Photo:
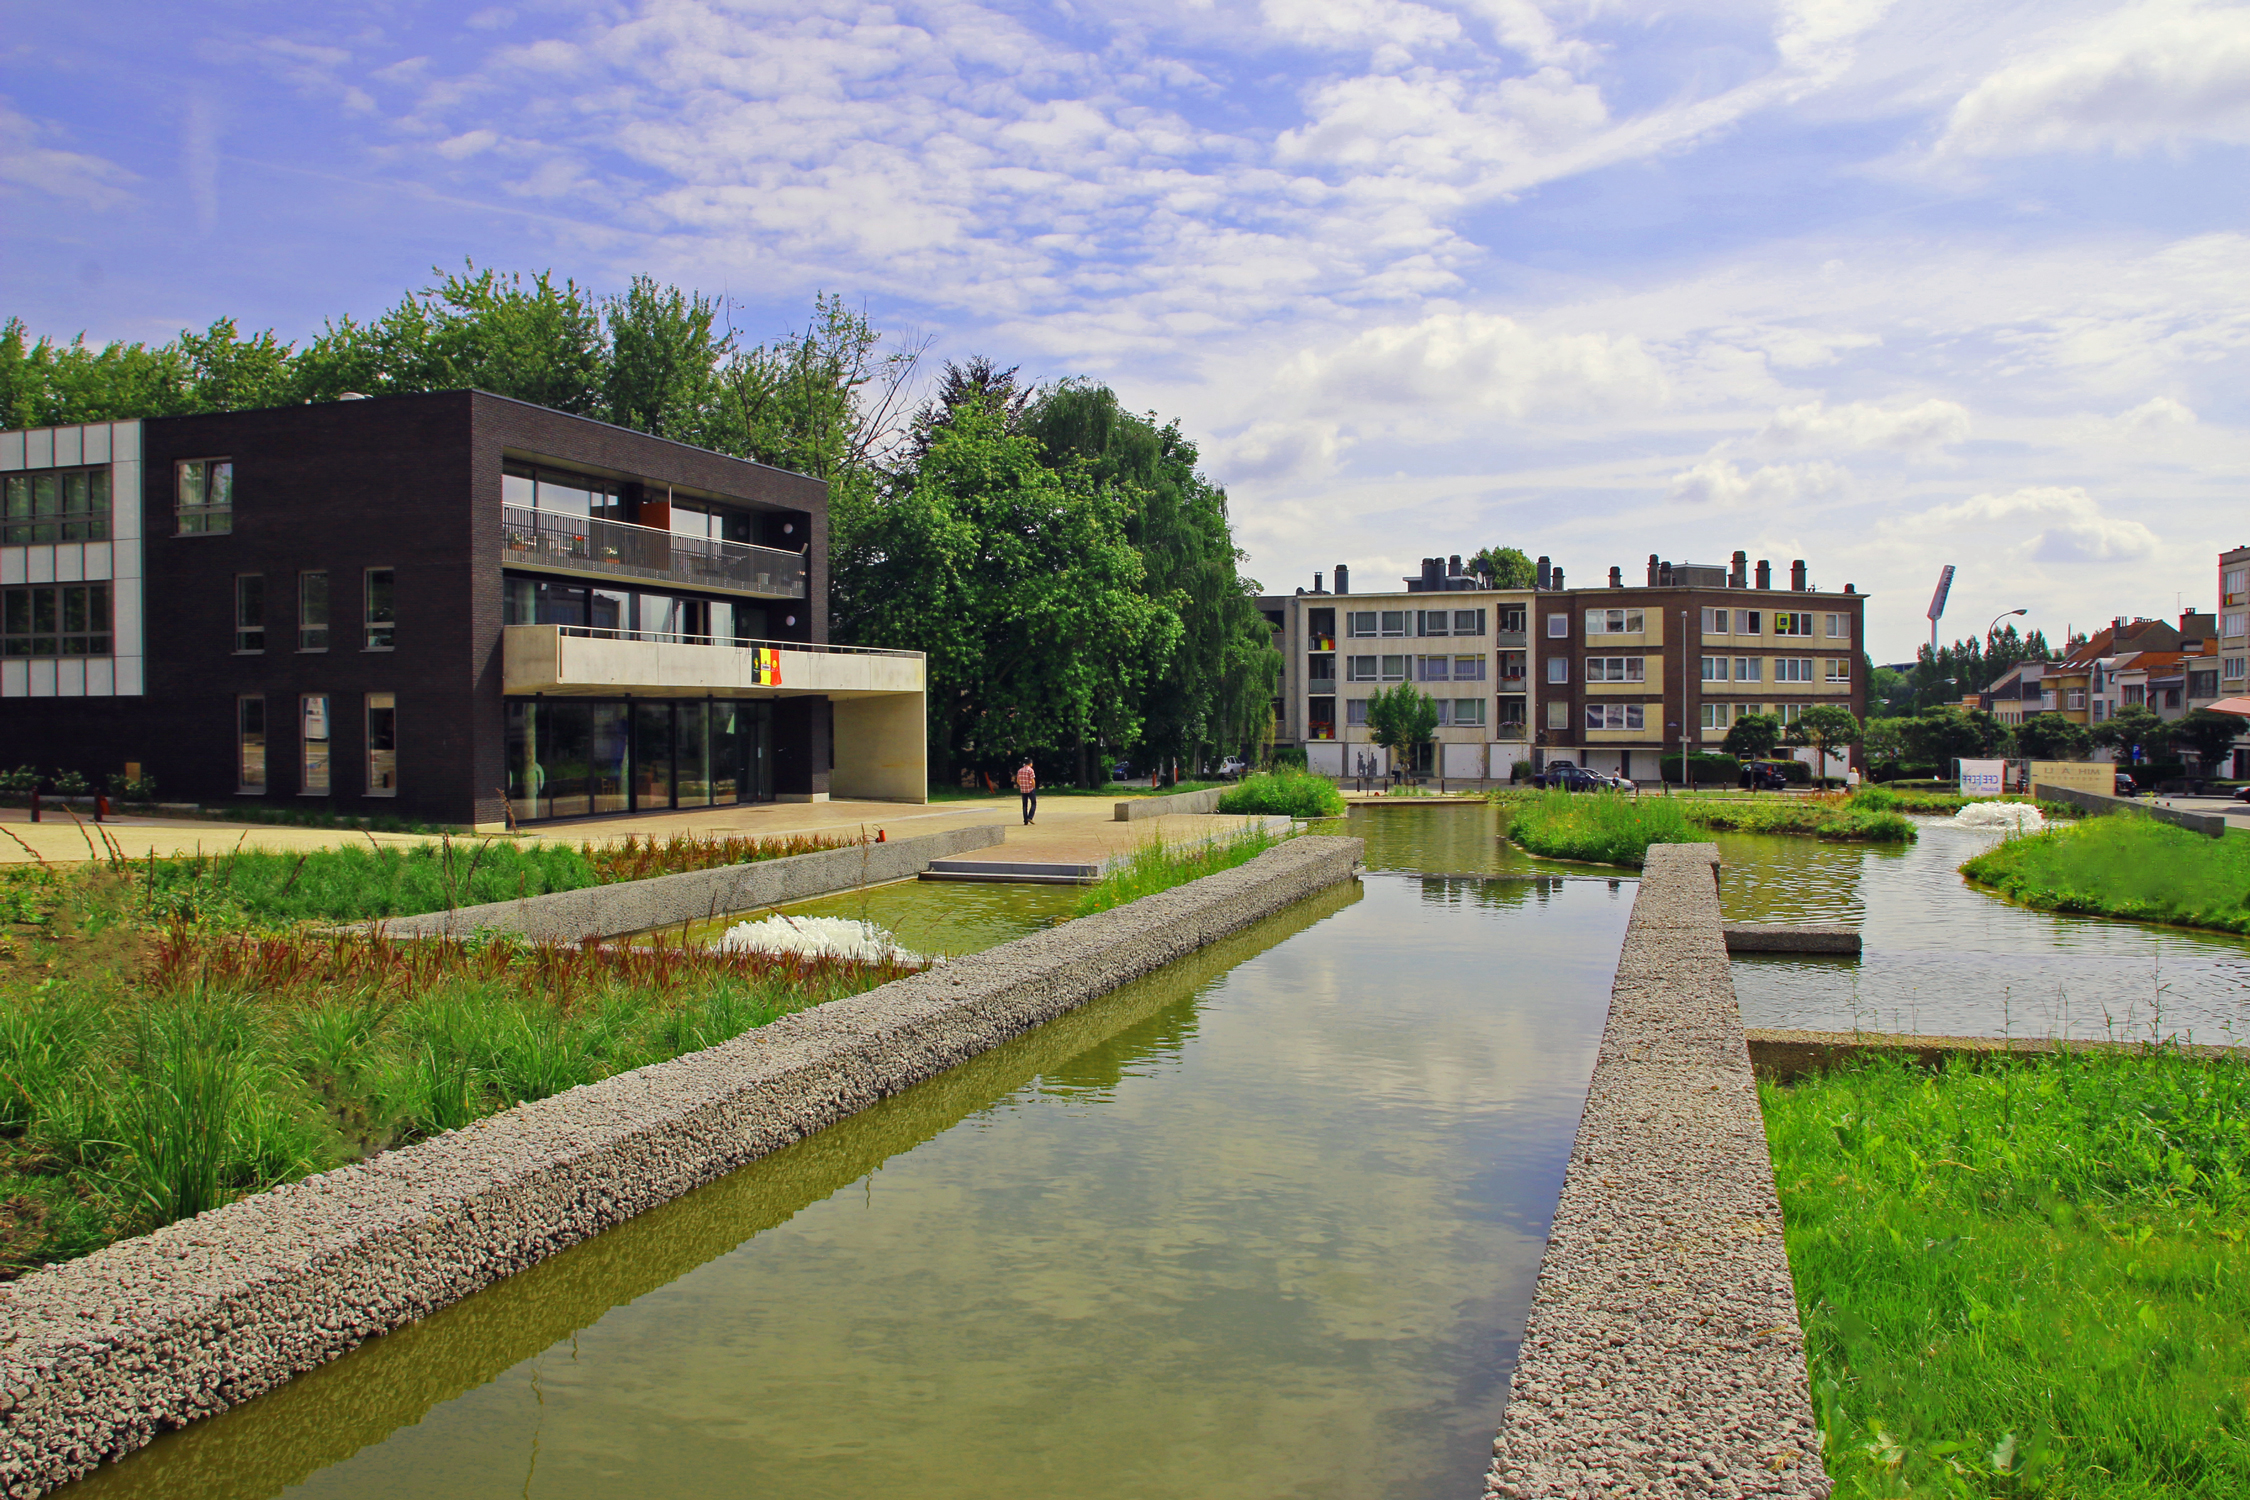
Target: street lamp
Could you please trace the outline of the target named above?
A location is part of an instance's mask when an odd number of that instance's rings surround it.
[[[1989,639],[1994,628],[2000,619],[2015,616],[2023,616],[2028,614],[2028,608],[2019,608],[1996,615],[1988,626],[1987,637]]]

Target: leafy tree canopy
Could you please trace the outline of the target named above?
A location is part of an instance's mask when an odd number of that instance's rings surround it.
[[[1390,688],[1377,690],[1368,701],[1368,726],[1371,740],[1400,756],[1410,756],[1421,745],[1431,739],[1437,726],[1438,712],[1434,698],[1421,692],[1410,683],[1401,682]]]
[[[1723,751],[1740,759],[1759,759],[1771,757],[1780,740],[1783,727],[1778,717],[1752,713],[1739,715],[1722,742]]]
[[[2195,754],[2200,764],[2206,768],[2215,766],[2223,759],[2238,737],[2250,731],[2250,720],[2238,715],[2218,713],[2200,708],[2192,710],[2171,726],[2169,738],[2175,747]]]
[[[1469,566],[1469,572],[1484,572],[1492,579],[1495,587],[1518,589],[1532,587],[1536,581],[1536,563],[1519,548],[1488,546],[1477,553]]]
[[[2090,747],[2091,737],[2088,728],[2057,713],[2048,712],[2029,716],[2015,728],[2016,745],[2020,754],[2027,758],[2049,760],[2069,760],[2083,758]]]

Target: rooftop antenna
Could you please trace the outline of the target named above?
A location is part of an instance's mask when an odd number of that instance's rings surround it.
[[[1942,567],[1932,599],[1927,611],[1927,617],[1931,623],[1931,634],[1930,643],[1933,660],[1938,653],[1938,622],[1944,610],[1955,573],[1955,565],[1948,564]]]

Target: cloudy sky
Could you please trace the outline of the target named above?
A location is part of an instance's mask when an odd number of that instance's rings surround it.
[[[1578,583],[1667,559],[1808,558],[1817,585],[1868,590],[1877,659],[1910,654],[1938,566],[1958,563],[1948,636],[2021,604],[2044,629],[2213,604],[2216,549],[2250,539],[2250,7],[2226,4],[1831,0],[1540,3],[1536,0],[1109,0],[1104,5],[730,0],[552,0],[500,5],[6,2],[0,73],[0,249],[6,308],[42,332],[156,339],[223,314],[300,339],[334,313],[377,311],[442,263],[555,269],[609,290],[638,270],[730,296],[738,326],[760,338],[796,320],[821,288],[863,300],[880,326],[930,334],[937,358],[986,353],[1037,378],[1087,373],[1184,424],[1231,495],[1251,573],[1283,589],[1346,561],[1364,585],[1491,542],[1552,554]]]

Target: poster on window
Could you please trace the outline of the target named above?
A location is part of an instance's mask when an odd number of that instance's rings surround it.
[[[1959,761],[1959,794],[1965,797],[1997,797],[2003,794],[2006,764],[2004,760],[1963,760]]]

